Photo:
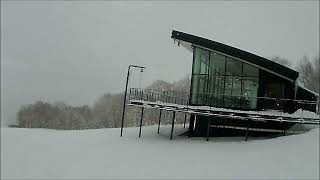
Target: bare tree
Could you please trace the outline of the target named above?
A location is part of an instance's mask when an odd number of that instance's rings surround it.
[[[278,55],[274,55],[276,56],[273,56],[269,58],[270,60],[278,63],[287,67],[291,67],[292,66],[291,62],[287,59],[279,56]]]
[[[298,63],[296,68],[299,72],[299,79],[302,84],[307,88],[316,92],[319,85],[319,81],[317,81],[317,76],[319,73],[316,67],[317,65],[313,63],[317,63],[318,59],[313,62],[311,62],[307,56],[303,56]]]
[[[97,100],[92,109],[88,106],[73,107],[61,102],[56,102],[52,104],[40,101],[33,104],[22,106],[18,112],[17,116],[18,122],[20,127],[31,128],[43,128],[66,129],[77,129],[100,128],[115,128],[120,127],[122,114],[123,101],[124,93],[120,93],[118,94],[104,94]],[[158,80],[147,88],[155,89],[182,91],[189,91],[190,85],[190,75],[185,76],[187,77],[173,83]],[[141,108],[130,107],[126,109],[125,120],[125,126],[127,127],[138,126],[140,121],[139,115],[141,112]],[[158,124],[158,110],[151,110],[145,112],[143,120],[144,125]],[[166,113],[162,115],[162,124],[166,124],[171,122],[171,113]],[[184,115],[178,113],[176,116],[176,120],[180,123],[184,121]]]
[[[320,94],[320,57],[319,54],[316,58],[315,56],[313,63],[314,71],[312,79],[312,82],[314,82],[313,87],[311,87],[312,89]]]

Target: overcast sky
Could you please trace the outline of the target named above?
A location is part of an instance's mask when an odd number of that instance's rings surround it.
[[[319,1],[299,2],[286,1],[280,2],[191,2],[105,2],[99,1],[89,2],[47,2],[5,2],[1,1],[1,122],[14,121],[16,112],[20,105],[32,103],[37,100],[42,100],[51,102],[62,101],[72,105],[91,104],[101,95],[108,92],[113,93],[124,91],[126,71],[129,64],[143,65],[148,67],[143,76],[142,84],[147,84],[157,79],[167,80],[171,82],[179,79],[191,72],[192,54],[182,47],[177,46],[170,37],[173,29],[189,33],[231,45],[258,55],[266,57],[277,55],[287,58],[294,63],[305,55],[312,58],[319,55]],[[132,78],[138,82],[139,76],[137,72]]]

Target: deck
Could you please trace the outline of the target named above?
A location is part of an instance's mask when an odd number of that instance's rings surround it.
[[[292,114],[287,113],[280,111],[271,110],[265,111],[235,110],[233,109],[204,106],[192,106],[188,105],[189,99],[189,94],[185,92],[169,91],[165,91],[145,89],[141,89],[131,88],[127,105],[145,108],[159,109],[160,111],[164,110],[166,111],[179,112],[189,114],[206,116],[215,117],[220,117],[228,119],[239,120],[254,122],[268,122],[266,121],[294,123],[301,124],[313,124],[320,125],[320,115],[302,109]],[[218,128],[227,128],[240,129],[250,131],[279,132],[282,130],[272,129],[257,128],[245,127],[216,125],[212,125],[208,122],[208,132],[211,127]],[[316,104],[317,102],[312,101],[291,100],[298,104],[302,107],[306,104]],[[142,122],[143,111],[140,118]],[[174,119],[172,122],[172,129],[174,125]],[[279,98],[275,100],[279,103]],[[286,100],[280,99],[281,102]],[[159,121],[159,127],[160,125],[160,119]],[[269,100],[273,98],[268,98]],[[171,138],[172,140],[172,133]]]

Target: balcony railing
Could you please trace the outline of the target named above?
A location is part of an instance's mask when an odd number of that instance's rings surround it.
[[[218,98],[214,98],[214,94],[197,94],[193,97],[197,97],[196,104],[193,99],[193,105],[197,105],[213,107],[229,108],[233,109],[252,110],[256,109],[257,106],[261,106],[257,109],[268,110],[272,110],[276,112],[283,113],[292,113],[300,108],[302,117],[305,110],[310,111],[316,111],[319,105],[317,101],[297,100],[280,98],[262,97],[235,96],[226,95],[222,95]],[[177,91],[167,91],[152,89],[130,88],[129,101],[141,101],[156,102],[164,104],[173,104],[189,106],[190,94],[189,92]],[[256,103],[255,108],[251,108],[254,107],[249,104],[254,102]]]
[[[171,104],[188,105],[189,103],[189,94],[188,92],[178,91],[167,91],[152,89],[145,89],[135,88],[131,88],[130,91],[129,96],[129,100],[136,100],[154,102],[161,102],[167,104]]]

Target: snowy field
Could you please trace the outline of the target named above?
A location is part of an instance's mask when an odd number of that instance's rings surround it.
[[[169,136],[170,126],[161,127],[160,135],[156,134],[157,129],[156,125],[142,128],[142,138],[138,138],[138,128],[130,128],[124,129],[124,137],[120,138],[118,129],[83,130],[65,131],[41,129],[25,129],[1,128],[1,179],[49,179],[119,179],[141,179],[146,178],[169,179],[221,179],[225,178],[234,179],[319,179],[319,127],[303,134],[267,139],[255,139],[251,138],[246,142],[243,137],[227,138],[211,138],[208,143],[204,138],[189,138],[174,135],[174,140],[170,141]],[[184,131],[182,126],[175,128],[175,135]]]

